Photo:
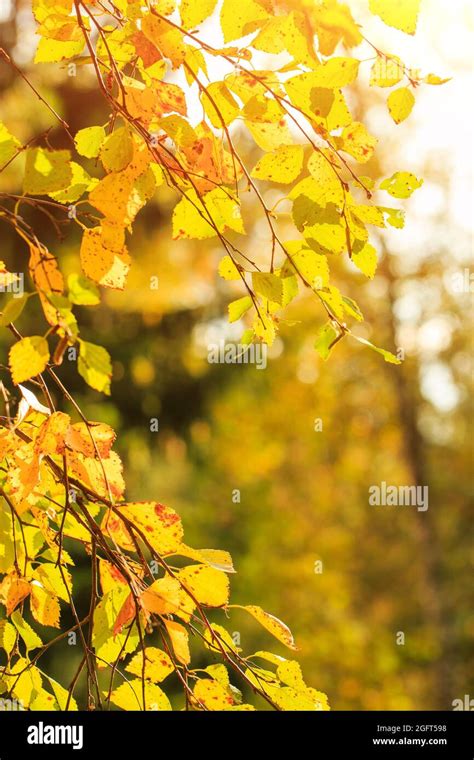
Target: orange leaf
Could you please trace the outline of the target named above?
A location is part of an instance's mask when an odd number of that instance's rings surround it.
[[[19,577],[15,574],[11,574],[5,576],[0,585],[0,600],[6,607],[7,616],[9,616],[20,603],[30,594],[31,588],[30,584],[24,579]]]

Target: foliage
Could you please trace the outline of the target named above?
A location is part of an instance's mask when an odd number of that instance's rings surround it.
[[[124,290],[132,261],[126,244],[137,215],[160,187],[170,187],[178,197],[172,216],[173,238],[216,239],[224,252],[218,270],[223,279],[242,283],[242,295],[229,305],[229,321],[248,320],[243,342],[274,343],[285,310],[303,288],[313,292],[329,320],[316,337],[316,350],[326,359],[336,343],[352,332],[345,320],[363,320],[355,300],[341,293],[331,280],[332,262],[346,254],[368,279],[374,276],[378,259],[366,226],[402,228],[403,212],[373,197],[408,198],[423,182],[404,168],[376,186],[353,165],[370,161],[378,140],[348,110],[344,89],[355,84],[364,63],[349,53],[363,42],[375,51],[370,86],[394,87],[386,103],[395,124],[409,117],[418,85],[442,83],[436,75],[416,76],[395,56],[382,52],[364,39],[347,6],[328,0],[324,3],[244,0],[224,0],[219,15],[223,47],[208,44],[205,29],[216,3],[161,0],[149,5],[121,1],[112,5],[66,0],[32,2],[40,39],[35,62],[92,67],[109,112],[108,119],[71,134],[67,123],[49,106],[71,145],[68,149],[52,147],[48,131],[23,146],[5,125],[1,125],[0,162],[2,170],[24,155],[23,194],[2,193],[1,217],[27,246],[31,291],[4,304],[1,323],[16,338],[9,352],[9,369],[19,402],[14,414],[12,392],[3,386],[6,414],[0,437],[3,497],[0,600],[7,609],[0,636],[8,661],[1,674],[2,688],[32,709],[76,709],[74,690],[84,670],[87,677],[88,708],[115,705],[123,709],[172,709],[169,699],[159,684],[174,673],[183,690],[188,708],[250,710],[231,681],[228,669],[276,709],[328,709],[326,696],[305,684],[298,663],[262,650],[245,657],[225,628],[209,620],[207,608],[230,611],[228,575],[235,571],[228,552],[187,547],[179,514],[156,501],[126,502],[121,460],[113,448],[116,434],[107,423],[88,421],[58,375],[65,355],[77,356],[77,371],[91,388],[109,395],[113,365],[107,349],[83,338],[76,308],[98,305],[100,289]],[[41,211],[61,233],[65,221],[81,229],[80,259],[82,270],[64,278],[59,263],[20,212],[23,207]],[[39,658],[54,644],[72,633],[80,637],[84,652],[71,685],[65,689],[38,667]],[[268,264],[264,270],[253,262],[250,240],[246,250],[245,192],[255,197],[268,230]],[[63,542],[80,545],[91,561],[90,611],[82,620],[78,618],[73,597],[74,561]],[[389,24],[411,35],[415,31],[417,2],[404,3],[398,12],[389,1],[371,3],[371,9]],[[255,605],[242,607],[283,645],[295,650],[293,636],[282,622]],[[37,296],[47,325],[45,334],[23,336],[15,324]],[[69,606],[74,624],[45,644],[24,615],[41,626],[60,628],[61,602]],[[253,167],[247,166],[236,147],[235,134],[240,129],[263,153]],[[226,664],[192,667],[190,637]],[[51,387],[74,409],[75,419],[55,407]],[[378,351],[389,364],[401,359],[355,334],[354,338]],[[279,225],[290,215],[294,229],[289,239],[282,239]],[[5,290],[19,277],[2,266],[0,272]],[[276,57],[274,68],[258,68],[263,53]],[[98,670],[110,671],[109,689],[100,689]],[[267,182],[277,186],[276,201],[267,204]],[[203,118],[193,126],[191,109],[202,108]],[[211,75],[216,68],[224,75],[218,81]],[[30,380],[38,394],[23,386]],[[130,656],[123,673],[121,661]]]

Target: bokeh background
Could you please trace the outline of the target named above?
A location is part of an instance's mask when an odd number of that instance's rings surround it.
[[[424,0],[416,38],[410,38],[367,16],[367,2],[349,2],[354,14],[367,20],[366,35],[381,48],[397,54],[410,66],[454,79],[442,87],[420,87],[412,117],[396,128],[387,113],[384,92],[362,87],[351,95],[351,106],[381,139],[377,157],[363,171],[376,178],[404,168],[424,177],[424,184],[407,204],[407,226],[376,239],[381,256],[378,274],[370,283],[347,262],[334,269],[338,286],[357,300],[367,318],[358,333],[389,349],[403,347],[406,358],[401,368],[385,364],[380,356],[347,339],[337,346],[327,364],[320,361],[312,345],[324,317],[311,297],[300,297],[287,316],[298,323],[283,327],[263,372],[251,366],[212,365],[206,361],[208,343],[239,338],[243,325],[228,326],[225,306],[241,292],[215,275],[221,252],[215,242],[171,241],[170,215],[176,198],[164,188],[138,217],[130,249],[134,261],[125,293],[107,293],[102,306],[79,310],[83,336],[106,346],[114,358],[112,397],[106,398],[87,388],[66,361],[60,374],[90,419],[105,420],[115,427],[127,477],[129,499],[155,499],[173,506],[182,515],[188,544],[231,550],[238,573],[232,579],[235,603],[257,603],[290,624],[300,649],[298,655],[308,683],[327,693],[333,709],[452,709],[452,700],[474,694],[472,562],[472,409],[470,405],[472,301],[469,284],[472,249],[472,58],[473,22],[471,1]],[[72,78],[62,65],[31,66],[35,46],[34,25],[28,1],[0,0],[0,33],[2,44],[74,131],[108,118],[95,81],[85,66]],[[24,142],[49,127],[53,147],[69,147],[46,110],[16,73],[0,64],[0,118]],[[429,485],[429,510],[368,506],[368,488],[383,481],[399,485]],[[77,270],[78,236],[73,228],[59,241],[47,219],[23,206],[25,215],[58,258],[65,272]],[[235,611],[229,623],[247,653],[271,645],[264,630]],[[71,677],[81,653],[66,645],[48,654],[48,664],[64,684]],[[26,264],[26,252],[5,224],[0,229],[1,257],[19,271]],[[246,207],[249,245],[255,258],[267,254],[266,230]],[[0,191],[20,192],[21,158],[0,177]],[[78,608],[87,608],[88,571],[77,565]],[[235,137],[250,163],[258,157],[237,127]],[[22,315],[23,332],[34,331],[35,309]],[[0,334],[2,356],[6,355],[10,338]],[[159,419],[159,433],[150,432],[150,418]],[[159,289],[150,290],[150,277],[158,276]],[[399,631],[405,634],[405,645],[396,644]]]

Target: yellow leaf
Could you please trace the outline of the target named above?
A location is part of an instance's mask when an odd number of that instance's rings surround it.
[[[55,63],[78,56],[82,52],[85,43],[83,38],[78,40],[66,41],[47,38],[43,37],[40,41],[34,59],[34,63]]]
[[[143,673],[145,678],[155,683],[161,683],[168,675],[174,671],[173,663],[167,653],[155,647],[146,647],[144,651],[137,653],[126,667],[126,671],[138,676],[142,679]],[[143,661],[145,658],[145,667],[143,670]]]
[[[11,134],[4,124],[0,122],[0,168],[10,160],[17,152],[21,145],[19,141]]]
[[[404,68],[400,59],[396,56],[392,56],[389,58],[378,56],[371,69],[370,80],[370,86],[387,87],[391,87],[395,85],[400,81],[404,74]]]
[[[143,689],[141,678],[137,678],[123,683],[111,693],[111,699],[112,703],[124,710],[131,711],[143,710],[150,711],[169,711],[172,709],[168,698],[162,690],[156,685],[147,681]],[[145,695],[145,706],[143,703],[143,691]],[[104,695],[107,696],[108,692],[104,690]]]
[[[234,322],[238,320],[251,308],[252,304],[252,300],[249,296],[245,296],[232,302],[228,305],[229,319],[230,323]]]
[[[213,13],[213,12],[218,0],[199,0],[199,3],[194,0],[182,0],[180,6],[180,14],[183,27],[188,30],[196,28],[198,26]]]
[[[36,580],[31,583],[30,607],[33,616],[40,624],[58,628],[60,627],[60,608],[58,598],[48,590],[43,587],[39,581]]]
[[[228,603],[229,595],[229,582],[227,576],[222,572],[212,567],[204,565],[191,565],[178,571],[177,577],[192,594],[200,604],[213,607],[221,607]]]
[[[99,668],[103,668],[128,654],[135,650],[140,640],[139,634],[135,625],[123,632],[114,632],[114,628],[117,618],[127,599],[130,595],[130,590],[128,585],[117,585],[105,594],[96,607],[94,614],[94,621],[92,641],[97,657],[97,664]]]
[[[74,452],[66,451],[67,462],[72,474],[102,496],[108,498],[109,492],[109,488],[113,498],[120,499],[123,495],[125,489],[125,485],[122,472],[122,464],[120,458],[116,452],[111,451],[108,457],[100,460],[86,457],[78,452]],[[104,472],[107,479],[107,484],[104,477]]]
[[[27,651],[35,648],[42,647],[43,643],[41,639],[38,635],[24,619],[18,610],[12,613],[11,619],[19,635],[24,642]]]
[[[50,563],[41,563],[33,572],[33,578],[40,582],[42,587],[51,594],[57,596],[68,604],[72,595],[72,581],[70,573],[66,568],[62,568],[62,573],[58,565]],[[37,588],[33,582],[32,589]]]
[[[278,663],[277,670],[277,674],[280,680],[286,684],[296,689],[305,689],[306,687],[303,677],[300,665],[296,661],[287,660]]]
[[[335,89],[343,87],[353,82],[357,77],[359,65],[359,60],[353,58],[341,57],[333,57],[317,67],[308,74],[308,79],[311,83],[311,87],[317,87]]]
[[[70,185],[64,190],[54,191],[47,193],[51,198],[59,203],[66,204],[70,204],[76,201],[88,190],[92,189],[99,181],[91,177],[82,166],[72,160],[70,163],[71,175]]]
[[[252,283],[254,291],[268,300],[276,303],[282,305],[283,295],[283,282],[280,277],[272,273],[258,272],[252,272]]]
[[[262,4],[254,0],[240,0],[236,4],[235,0],[224,0],[222,7],[220,16],[221,26],[225,43],[242,37],[253,32],[259,28],[269,16],[269,14]]]
[[[79,130],[76,134],[74,140],[76,148],[79,154],[88,158],[94,158],[98,156],[106,136],[105,129],[101,126],[92,126]]]
[[[384,180],[380,185],[380,189],[385,190],[394,197],[404,199],[410,197],[415,190],[422,186],[423,182],[423,178],[419,180],[414,174],[404,171],[394,173],[391,177]]]
[[[296,61],[310,66],[314,66],[316,59],[311,37],[307,28],[307,20],[303,12],[291,11],[290,13],[270,18],[254,40],[251,47],[275,54],[280,53],[286,50]]]
[[[207,627],[204,632],[204,644],[206,648],[214,652],[221,652],[223,648],[224,651],[237,652],[241,651],[239,647],[234,642],[231,636],[226,629],[219,625],[212,623],[210,626],[214,635],[213,636]]]
[[[101,346],[80,340],[80,344],[78,362],[78,372],[85,380],[89,386],[100,392],[104,392],[106,395],[110,395],[110,383],[112,372],[112,368],[110,356],[107,350]]]
[[[33,378],[45,370],[50,357],[48,345],[46,339],[40,336],[31,336],[20,340],[11,347],[9,355],[9,365],[11,370],[13,382],[17,384]]]
[[[232,258],[228,254],[220,260],[218,267],[218,272],[221,277],[226,280],[240,280],[241,276],[237,267]]]
[[[179,611],[181,600],[181,587],[177,579],[168,576],[157,580],[140,594],[140,601],[147,612],[161,615],[177,613]]]
[[[375,248],[369,243],[367,243],[359,248],[354,247],[352,253],[352,260],[361,272],[371,279],[374,277],[377,265],[377,256]]]
[[[412,92],[406,87],[402,87],[391,92],[387,100],[389,112],[394,122],[398,124],[405,120],[410,114],[413,108],[415,102],[415,98]]]
[[[318,151],[313,151],[308,161],[308,169],[316,182],[323,188],[325,188],[325,198],[334,202],[341,202],[341,190],[340,167],[334,161],[332,157],[322,150]],[[327,191],[328,186],[333,189],[333,195],[330,197]]]
[[[26,658],[21,657],[10,667],[8,675],[2,674],[2,679],[17,699],[21,701],[23,708],[28,708],[37,695],[42,691],[42,678],[40,672],[37,667],[33,666]]]
[[[226,710],[230,710],[235,703],[231,695],[230,690],[216,680],[206,679],[200,679],[194,688],[194,698],[205,708],[212,711]]]
[[[31,589],[30,584],[24,579],[19,577],[15,574],[11,574],[5,576],[0,584],[0,600],[6,607],[7,616],[9,616],[13,611],[28,595]]]
[[[414,34],[416,30],[418,16],[421,0],[369,0],[369,6],[372,13],[377,15],[387,24],[408,34]]]
[[[99,567],[100,578],[102,593],[106,594],[117,585],[126,586],[128,585],[125,578],[113,564],[105,560],[100,560]]]
[[[80,251],[81,264],[85,275],[95,282],[103,286],[123,290],[130,265],[130,257],[126,246],[123,228],[103,223],[101,226],[85,230],[83,236]]]
[[[9,655],[13,649],[15,645],[17,637],[17,633],[15,627],[10,623],[6,620],[0,620],[0,647]]]
[[[29,148],[26,152],[26,160],[23,187],[24,192],[30,194],[46,194],[52,192],[66,189],[71,183],[72,177],[72,173],[70,165],[70,153],[66,150],[49,150],[41,148]]]
[[[154,174],[150,171],[143,172],[143,177],[136,176],[128,168],[120,172],[113,172],[103,178],[93,189],[89,194],[89,201],[97,209],[103,213],[109,223],[120,228],[128,226],[132,223],[137,214],[154,192],[155,188]]]
[[[303,164],[304,152],[302,146],[298,145],[283,145],[275,151],[264,156],[260,159],[252,171],[251,176],[258,179],[288,184],[296,180],[301,172]]]
[[[134,153],[134,144],[129,129],[125,127],[121,127],[106,137],[100,149],[100,158],[104,167],[107,172],[117,172],[126,168],[132,160]]]
[[[184,665],[189,665],[191,658],[189,648],[189,637],[186,628],[177,622],[165,619],[164,621],[172,646],[176,659]]]
[[[349,126],[345,127],[340,137],[335,138],[338,147],[351,155],[360,163],[365,163],[371,158],[378,140],[368,133],[365,126],[359,122],[354,122]]]
[[[240,107],[224,82],[212,82],[206,88],[205,92],[200,93],[201,102],[211,123],[215,128],[222,129],[236,119],[240,111]]]
[[[256,121],[246,119],[245,124],[258,146],[265,151],[272,151],[283,145],[287,145],[293,142],[291,133],[285,120],[283,119],[275,123],[259,123]]]
[[[423,81],[428,84],[433,85],[440,85],[448,82],[452,79],[451,77],[445,78],[440,77],[437,75],[430,73],[425,77]]]
[[[232,607],[238,607],[247,611],[267,630],[278,640],[289,648],[295,650],[297,649],[291,632],[285,624],[277,618],[266,612],[260,607],[252,605],[247,605],[243,606],[239,605],[232,605]]]
[[[174,208],[172,222],[174,239],[184,238],[203,239],[210,238],[227,229],[231,229],[242,234],[244,229],[238,201],[222,188],[216,188],[205,194],[201,200],[193,189],[188,191]]]
[[[183,536],[183,527],[178,514],[171,508],[156,502],[135,502],[117,507],[118,512],[134,524],[143,534],[153,548],[160,554],[172,553],[178,550]],[[135,546],[122,520],[115,513],[104,516],[103,527],[110,535],[113,535],[117,543],[125,549],[132,550]]]
[[[173,68],[178,68],[183,62],[186,56],[186,45],[184,42],[182,33],[177,29],[174,28],[163,19],[158,18],[156,15],[149,13],[142,17],[142,30],[145,35],[157,48],[164,57],[170,60]]]
[[[53,679],[46,675],[46,677],[54,693],[58,706],[60,710],[66,710],[66,705],[68,711],[77,711],[78,709],[76,701],[69,693],[70,692]]]

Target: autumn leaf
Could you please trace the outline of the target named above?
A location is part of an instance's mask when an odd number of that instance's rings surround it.
[[[109,352],[103,347],[80,339],[79,345],[78,372],[91,387],[106,394],[110,394],[110,383],[112,372],[112,367]]]
[[[113,691],[111,695],[111,699],[112,703],[124,710],[132,710],[167,711],[172,709],[168,698],[158,685],[147,681],[145,684],[144,690],[145,698],[145,704],[143,704],[143,691],[141,678],[129,680],[122,684]],[[103,695],[107,696],[106,690]]]
[[[298,145],[290,145],[288,146],[283,146],[271,153],[264,156],[256,165],[252,171],[253,178],[287,184],[292,182],[297,179],[302,170],[304,154],[302,146]]]
[[[13,611],[30,593],[31,589],[30,583],[23,578],[19,577],[15,574],[10,574],[5,576],[0,584],[0,601],[5,605],[7,616],[10,616]]]
[[[229,599],[229,582],[226,574],[212,567],[204,565],[191,565],[178,572],[176,576],[185,588],[189,590],[199,603],[207,606],[218,607],[226,605]]]
[[[415,98],[412,92],[406,87],[402,87],[391,92],[388,98],[387,103],[390,115],[397,125],[398,124],[405,120],[410,114],[415,103]]]
[[[90,158],[94,158],[98,156],[106,136],[104,128],[100,126],[93,126],[82,129],[77,132],[74,140],[77,151],[83,156]]]
[[[380,185],[380,189],[385,190],[394,197],[399,198],[409,198],[415,190],[422,186],[423,180],[419,180],[415,175],[409,172],[396,172],[391,177],[384,180]]]
[[[141,678],[143,673],[145,678],[154,683],[161,683],[168,675],[174,671],[173,663],[167,653],[155,647],[146,647],[144,650],[136,654],[127,666],[125,670]]]
[[[247,605],[243,606],[239,605],[230,605],[230,607],[244,609],[253,617],[267,630],[277,639],[286,646],[291,649],[297,649],[291,632],[287,626],[274,616],[266,612],[260,607],[253,605]]]
[[[409,34],[414,34],[416,30],[419,9],[421,0],[369,0],[369,5],[371,12],[379,16],[385,23]]]
[[[9,355],[9,364],[12,375],[13,383],[18,384],[34,377],[43,372],[46,368],[50,357],[48,345],[46,339],[40,336],[32,336],[21,339],[11,347]]]

